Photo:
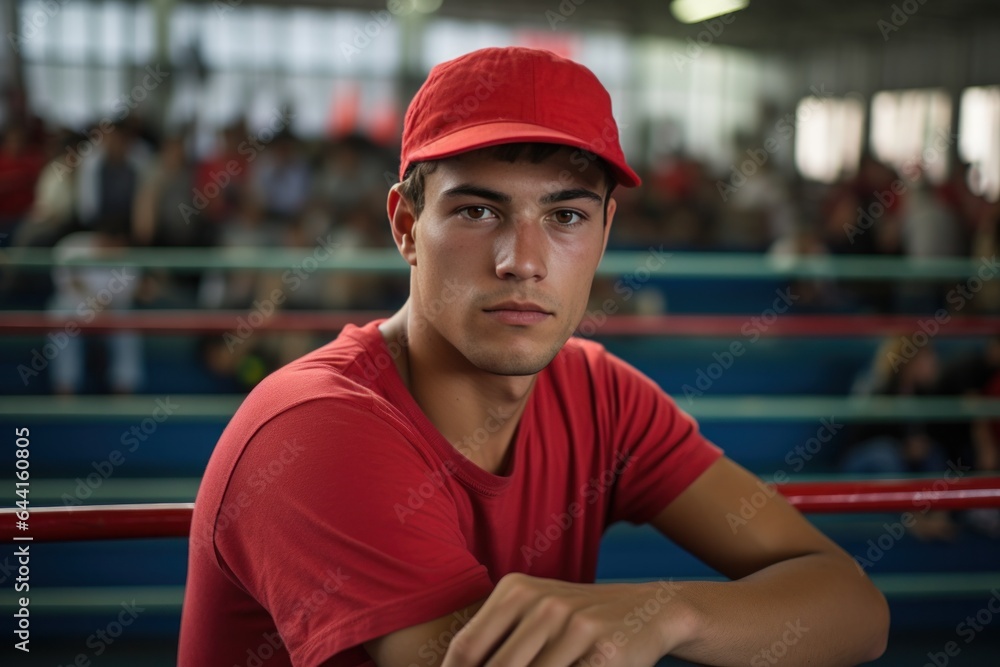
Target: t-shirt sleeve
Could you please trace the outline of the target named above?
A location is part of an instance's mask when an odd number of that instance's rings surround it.
[[[615,447],[619,473],[612,498],[608,524],[623,520],[635,524],[646,524],[679,495],[713,463],[723,455],[722,450],[703,437],[694,418],[682,411],[666,393],[649,378],[623,360],[605,352],[605,379],[610,397],[609,416],[611,437]]]
[[[472,556],[460,531],[455,502],[443,480],[446,473],[409,441],[403,430],[387,416],[343,401],[318,399],[292,408],[269,421],[252,436],[231,476],[216,523],[215,540],[220,566],[270,613],[295,665],[315,666],[365,641],[451,613],[489,595],[493,587],[485,567]]]

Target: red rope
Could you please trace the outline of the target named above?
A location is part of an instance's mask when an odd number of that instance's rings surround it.
[[[924,512],[933,509],[962,509],[1000,507],[1000,476],[946,479],[814,482],[789,483],[775,486],[791,503],[804,513]],[[30,536],[33,542],[188,537],[194,504],[190,503],[83,506],[37,508],[30,511],[27,531],[17,529],[17,508],[0,508],[0,540],[7,541]],[[755,505],[765,502],[771,487],[764,487],[746,500]],[[759,502],[755,497],[758,493],[762,495]]]
[[[739,338],[755,335],[786,337],[847,337],[896,335],[911,336],[921,331],[930,336],[988,336],[1000,333],[1000,317],[952,317],[943,324],[936,323],[932,316],[786,315],[767,320],[758,315],[713,315],[597,316],[591,313],[585,317],[578,330],[585,336],[669,336],[686,337],[705,336]],[[80,318],[63,318],[35,311],[5,311],[0,320],[0,336],[63,331],[75,336],[77,332],[98,333],[132,330],[159,334],[226,333],[242,337],[258,329],[272,331],[338,331],[348,324],[360,325],[391,314],[386,311],[287,311],[266,313],[262,310],[234,311],[211,311],[180,310],[176,311],[129,311],[101,314],[87,322]]]
[[[162,537],[188,537],[194,503],[172,503],[164,504],[76,506],[35,508],[30,510],[27,521],[28,530],[18,529],[20,509],[0,508],[0,539],[8,541],[30,537],[35,542],[155,538]]]

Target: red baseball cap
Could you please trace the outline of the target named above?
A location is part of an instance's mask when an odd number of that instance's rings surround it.
[[[620,186],[637,187],[641,181],[627,163],[621,148],[609,94],[594,74],[586,67],[548,51],[519,47],[481,49],[435,66],[412,100],[405,116],[401,155],[400,180],[413,163],[448,157],[480,148],[515,142],[537,142],[563,144],[597,155],[607,162]]]

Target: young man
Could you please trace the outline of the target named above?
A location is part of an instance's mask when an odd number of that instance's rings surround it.
[[[507,47],[477,51],[434,68],[407,110],[399,184],[388,195],[388,213],[398,249],[411,267],[411,298],[391,319],[345,329],[335,341],[276,372],[251,393],[226,430],[210,462],[196,502],[180,648],[180,666],[262,665],[564,667],[575,664],[649,666],[668,653],[701,663],[724,665],[771,664],[780,653],[784,665],[849,665],[876,658],[884,650],[888,621],[886,601],[851,560],[776,494],[736,531],[725,518],[760,489],[759,480],[726,458],[654,383],[595,343],[570,337],[585,312],[589,292],[615,214],[614,187],[640,183],[622,155],[608,94],[588,69],[547,52]],[[607,526],[619,520],[652,525],[734,581],[594,585],[599,539]]]

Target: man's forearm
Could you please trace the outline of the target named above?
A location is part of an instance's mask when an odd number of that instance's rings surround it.
[[[790,559],[770,566],[742,579],[730,582],[677,582],[674,612],[659,615],[667,653],[691,661],[712,665],[766,667],[780,662],[784,666],[854,665],[877,658],[884,650],[888,625],[888,609],[884,598],[850,558],[830,553],[817,553]]]

